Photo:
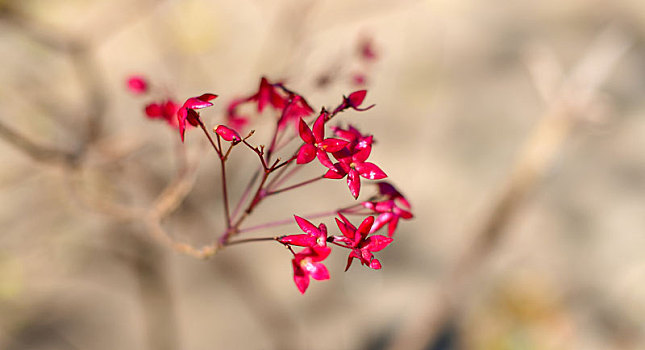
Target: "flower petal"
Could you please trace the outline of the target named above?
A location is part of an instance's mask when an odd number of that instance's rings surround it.
[[[218,125],[215,130],[215,134],[216,133],[225,140],[228,141],[237,141],[241,140],[241,138],[238,132],[224,125]]]
[[[298,264],[294,258],[292,261],[294,272],[294,281],[299,291],[304,294],[308,287],[310,282],[309,275],[301,267],[299,263]]]
[[[371,228],[372,228],[374,222],[374,218],[373,216],[369,216],[363,220],[359,227],[357,231],[362,237],[363,240],[369,233]]]
[[[331,152],[329,153],[337,152],[341,150],[349,144],[347,141],[335,138],[328,138],[318,143],[319,148],[325,151],[326,152]]]
[[[209,102],[207,101],[209,100],[203,100],[198,97],[191,97],[185,101],[182,107],[189,109],[200,109],[212,106],[213,104]]]
[[[300,117],[299,126],[299,134],[301,138],[305,143],[310,144],[314,144],[315,140],[314,135],[305,121],[301,118]]]
[[[392,237],[398,225],[399,219],[399,217],[398,216],[394,216],[394,218],[389,222],[388,227],[388,236],[391,237]]]
[[[367,91],[365,90],[360,90],[352,93],[347,97],[348,104],[353,108],[359,107],[363,102],[366,96]]]
[[[355,228],[353,229],[350,227],[345,223],[336,218],[336,222],[342,234],[351,241],[347,241],[348,244],[353,243],[353,241],[355,234]]]
[[[151,103],[145,106],[145,113],[149,118],[153,118],[153,119],[157,118],[161,118],[163,115],[163,111],[162,106],[156,103]]]
[[[344,178],[347,174],[343,169],[338,163],[337,163],[333,165],[333,167],[328,170],[324,176],[325,178],[334,179],[340,179]]]
[[[328,280],[330,277],[329,273],[325,265],[321,263],[317,262],[313,262],[306,265],[306,268],[310,274],[311,277],[317,280]]]
[[[295,220],[301,230],[311,236],[316,237],[320,234],[320,232],[317,227],[307,220],[296,215],[294,215]]]
[[[310,235],[306,234],[299,234],[295,235],[291,235],[285,236],[278,238],[279,243],[294,245],[299,246],[308,247],[312,246],[316,244],[316,239]]]
[[[366,239],[367,244],[362,249],[367,250],[373,252],[377,252],[383,249],[389,245],[393,240],[394,239],[381,235],[373,235]]]
[[[317,152],[317,157],[321,164],[326,167],[330,169],[334,167],[334,166],[332,162],[326,152],[319,150]]]
[[[350,267],[352,263],[354,258],[360,258],[360,255],[356,253],[356,250],[352,250],[349,255],[348,257],[348,261],[345,270],[346,272]]]
[[[395,215],[389,212],[385,212],[387,213],[381,213],[376,219],[370,230],[370,233],[373,233],[377,231],[387,223],[391,221],[394,216]]]
[[[128,78],[127,83],[129,89],[132,93],[137,94],[142,94],[148,91],[148,84],[146,80],[141,76],[132,76]]]
[[[348,172],[348,176],[347,181],[350,192],[355,199],[357,199],[359,195],[360,189],[360,179],[359,174],[356,170],[352,169]]]
[[[360,173],[361,176],[367,179],[373,180],[386,178],[387,176],[379,167],[372,163],[368,162],[362,163],[356,163],[355,166],[356,170]]]
[[[297,159],[297,164],[305,164],[311,162],[315,157],[316,159],[317,149],[312,145],[307,143],[302,145],[298,152]]]
[[[324,125],[326,116],[324,112],[319,115],[319,116],[314,123],[312,131],[315,138],[316,142],[319,142],[323,140],[324,136]]]
[[[379,260],[375,258],[370,262],[369,267],[373,269],[378,270],[382,268],[382,266]]]

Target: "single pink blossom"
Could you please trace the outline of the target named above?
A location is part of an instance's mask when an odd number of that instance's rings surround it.
[[[133,75],[135,76],[130,76],[127,80],[127,84],[128,88],[132,93],[137,94],[143,94],[147,92],[148,90],[148,84],[145,78],[141,76]]]
[[[375,213],[379,214],[370,230],[370,234],[377,231],[386,224],[388,224],[388,236],[392,237],[397,227],[400,218],[407,220],[413,218],[413,214],[409,211],[401,208],[397,206],[394,200],[390,199],[385,201],[375,202],[366,201],[362,203],[363,207],[367,208]]]
[[[158,102],[154,102],[149,104],[145,106],[145,113],[148,118],[153,119],[163,119],[174,128],[178,127],[177,121],[176,114],[180,106],[172,99],[168,99]]]
[[[274,108],[280,110],[284,109],[287,103],[286,98],[282,96],[277,88],[264,77],[262,77],[259,88],[257,93],[250,98],[250,100],[257,101],[257,107],[259,112],[262,112],[267,104],[269,104]]]
[[[304,294],[308,287],[310,282],[310,277],[316,280],[326,280],[330,278],[329,273],[325,265],[320,262],[329,256],[331,249],[325,246],[322,247],[318,246],[313,248],[309,247],[304,248],[301,252],[295,254],[292,263],[294,274],[294,281],[299,291]]]
[[[412,208],[409,202],[402,193],[397,190],[392,184],[386,181],[382,181],[375,184],[378,186],[379,194],[387,199],[395,200],[396,204],[404,207],[408,209],[408,210]]]
[[[333,242],[343,247],[351,249],[345,271],[347,271],[351,265],[354,258],[358,258],[362,264],[373,269],[380,269],[381,265],[380,261],[374,257],[373,252],[377,252],[385,248],[392,242],[392,238],[387,237],[380,235],[374,235],[367,237],[374,222],[374,216],[369,216],[364,219],[357,229],[346,217],[339,213],[338,214],[342,220],[336,219],[336,222],[343,236],[332,236]]]
[[[294,93],[290,93],[292,94],[291,98],[288,103],[285,107],[278,122],[278,129],[281,130],[285,128],[292,121],[297,129],[298,127],[298,123],[301,118],[304,118],[310,115],[314,112],[305,99],[301,96]]]
[[[231,141],[238,142],[242,139],[238,132],[224,125],[218,125],[215,129],[215,133],[216,133],[225,140],[227,141]]]
[[[374,48],[373,41],[371,38],[367,37],[361,40],[358,47],[359,53],[362,59],[366,61],[372,61],[377,59],[377,55],[375,50]]]
[[[351,126],[349,130],[335,129],[336,135],[340,136],[350,143],[338,152],[333,153],[333,156],[339,161],[331,166],[324,177],[332,179],[341,179],[347,177],[347,181],[350,192],[357,199],[360,192],[360,177],[372,180],[376,180],[388,177],[377,165],[366,161],[371,152],[371,146],[373,141],[372,136],[364,136],[356,129]]]
[[[186,100],[177,113],[177,118],[179,130],[181,137],[182,143],[184,140],[184,134],[186,129],[186,125],[187,121],[190,125],[198,126],[201,121],[199,119],[199,114],[194,110],[198,109],[202,109],[214,105],[210,101],[218,97],[216,94],[206,93],[196,97],[192,97]]]
[[[351,108],[357,111],[366,111],[370,109],[376,105],[374,104],[367,107],[362,108],[360,107],[364,101],[366,96],[367,92],[366,90],[359,90],[354,92],[353,92],[347,97],[343,96],[343,102],[334,110],[334,114],[347,109]]]
[[[324,138],[324,123],[329,114],[323,109],[313,125],[313,129],[310,129],[306,122],[300,117],[299,130],[300,137],[305,142],[300,148],[298,152],[297,159],[297,164],[303,164],[311,162],[317,156],[321,163],[327,167],[331,167],[332,163],[327,154],[329,152],[338,152],[350,143],[336,138]]]
[[[284,244],[308,247],[322,247],[326,246],[327,234],[327,227],[322,223],[317,227],[309,221],[296,215],[294,215],[296,222],[300,228],[305,234],[290,235],[279,237],[278,241]]]

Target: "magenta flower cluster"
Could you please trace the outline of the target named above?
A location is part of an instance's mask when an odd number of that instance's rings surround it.
[[[226,106],[224,120],[210,131],[206,128],[199,111],[212,106],[217,95],[209,93],[189,98],[181,105],[167,95],[145,105],[144,111],[147,118],[163,120],[179,131],[181,141],[185,142],[185,133],[191,126],[201,128],[221,161],[223,199],[225,210],[226,228],[218,240],[220,248],[235,244],[267,240],[274,240],[287,247],[291,253],[294,283],[302,294],[306,291],[312,279],[325,281],[331,277],[324,261],[329,257],[333,247],[347,251],[346,272],[356,259],[363,265],[375,270],[382,269],[381,261],[374,255],[391,244],[399,222],[413,217],[409,201],[389,182],[376,182],[376,191],[368,199],[327,212],[300,216],[294,215],[295,221],[303,233],[285,235],[281,234],[263,238],[234,239],[237,235],[256,230],[264,230],[281,225],[288,224],[290,220],[270,222],[252,227],[242,227],[245,220],[265,198],[290,190],[302,188],[317,181],[346,179],[347,186],[352,197],[357,200],[361,193],[361,180],[383,180],[388,175],[377,165],[369,161],[375,137],[363,133],[351,125],[343,127],[329,123],[338,115],[349,110],[365,112],[375,105],[363,106],[367,93],[364,89],[350,93],[333,109],[321,108],[317,115],[303,96],[289,89],[282,83],[274,83],[263,77],[256,92],[233,100]],[[260,162],[260,168],[232,211],[229,205],[225,166],[232,148],[241,144],[256,154]],[[250,141],[254,131],[249,130],[256,116],[250,115],[245,105],[250,105],[262,116],[269,108],[275,114],[273,135],[267,146],[253,146]],[[290,185],[286,185],[296,173],[316,160],[322,166],[320,176]],[[128,78],[127,86],[134,94],[143,95],[151,91],[150,85],[141,75]],[[324,222],[314,225],[307,217],[335,217],[336,233],[330,235]],[[288,150],[291,143],[293,151],[283,158],[275,156]],[[347,216],[360,216],[358,227]],[[377,233],[387,225],[387,236]],[[365,57],[373,57],[373,53],[366,48]]]

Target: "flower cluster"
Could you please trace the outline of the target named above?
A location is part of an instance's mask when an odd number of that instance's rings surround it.
[[[338,234],[330,236],[324,222],[316,226],[305,218],[295,215],[295,220],[303,233],[260,238],[232,239],[242,233],[287,224],[291,220],[282,220],[249,227],[242,226],[246,219],[265,198],[287,191],[295,190],[324,179],[345,179],[353,199],[360,197],[361,179],[378,180],[386,178],[386,173],[377,165],[369,161],[375,137],[363,133],[350,124],[345,127],[329,123],[338,115],[347,111],[365,112],[375,105],[363,106],[367,94],[366,90],[355,91],[345,96],[335,108],[322,108],[314,119],[314,110],[303,96],[278,83],[262,78],[257,91],[246,96],[233,99],[227,106],[224,119],[209,132],[198,111],[212,106],[217,95],[210,93],[188,98],[180,105],[167,96],[145,106],[145,115],[151,119],[163,119],[179,132],[182,143],[188,129],[193,126],[202,130],[218,156],[221,166],[222,196],[226,226],[213,250],[247,242],[274,240],[287,247],[293,256],[292,263],[295,284],[301,293],[306,292],[311,279],[325,280],[330,278],[329,271],[323,263],[334,247],[348,250],[346,272],[356,258],[363,265],[376,270],[381,269],[381,262],[373,255],[391,244],[400,219],[413,218],[409,201],[389,182],[377,182],[378,192],[367,200],[327,212],[314,214],[307,217],[334,216]],[[261,168],[250,176],[250,182],[232,211],[229,200],[225,166],[232,149],[240,144],[257,155]],[[252,130],[244,138],[239,132],[249,128],[255,118],[242,111],[244,105],[251,105],[260,116],[270,109],[274,114],[274,129],[268,146],[251,144]],[[310,165],[315,158],[322,167],[319,175],[311,179],[293,183],[292,179],[302,168]],[[128,80],[128,87],[134,94],[144,94],[150,90],[150,84],[138,75]],[[357,228],[348,218],[349,214],[363,216]],[[387,236],[376,233],[387,224]],[[295,252],[294,247],[301,247],[300,251]]]

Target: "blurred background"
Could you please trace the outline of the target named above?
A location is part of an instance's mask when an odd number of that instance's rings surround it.
[[[645,3],[634,0],[612,1],[373,1],[57,0],[0,0],[0,349],[645,349],[645,45]],[[393,244],[378,254],[384,268],[377,272],[356,264],[344,274],[345,255],[334,251],[327,263],[332,279],[313,283],[303,297],[294,286],[289,251],[272,242],[233,246],[204,261],[171,249],[132,208],[150,208],[168,186],[183,194],[161,223],[173,239],[199,247],[214,241],[223,228],[218,163],[199,130],[189,130],[183,146],[175,130],[144,117],[143,106],[155,99],[172,96],[179,101],[208,91],[220,95],[213,108],[201,113],[207,126],[218,125],[230,100],[253,93],[263,75],[303,94],[314,108],[337,106],[343,94],[365,87],[369,92],[365,103],[377,106],[366,113],[348,111],[338,118],[376,136],[371,158],[410,201],[416,218],[401,222]],[[351,204],[344,181],[327,181],[260,205],[249,224]],[[229,167],[232,197],[239,196],[252,172],[253,155],[241,149]],[[132,73],[146,76],[156,89],[151,98],[129,94],[125,81]],[[294,224],[255,234],[265,236],[299,232]],[[375,55],[369,60],[361,53],[367,44]],[[363,181],[363,196],[375,189]],[[319,221],[335,227],[331,218]]]

